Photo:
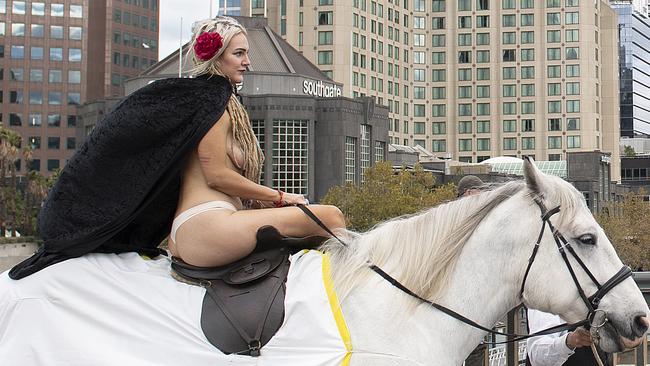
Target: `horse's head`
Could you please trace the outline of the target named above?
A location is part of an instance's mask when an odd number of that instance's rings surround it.
[[[589,298],[618,273],[623,266],[611,243],[585,204],[582,194],[569,183],[559,178],[542,174],[531,160],[525,159],[524,172],[528,192],[531,197],[529,208],[534,212],[525,230],[537,237],[543,222],[539,215],[560,205],[560,212],[551,215],[548,221],[562,235],[554,236],[547,224],[537,254],[526,279],[522,297],[528,307],[560,315],[567,322],[577,322],[586,318],[590,312]],[[596,322],[606,322],[600,330],[600,347],[606,352],[616,352],[637,346],[642,340],[648,327],[648,307],[639,289],[631,277],[627,277],[604,294],[597,307],[595,314]],[[580,296],[579,287],[583,289],[585,296]],[[571,269],[575,274],[576,283],[571,273]],[[567,255],[566,261],[562,255],[562,251]],[[579,262],[584,262],[584,267]]]

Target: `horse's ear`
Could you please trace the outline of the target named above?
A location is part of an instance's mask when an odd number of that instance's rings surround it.
[[[528,188],[533,192],[539,195],[543,195],[543,175],[540,171],[535,164],[533,159],[528,156],[524,156],[524,163],[523,167],[525,180]]]

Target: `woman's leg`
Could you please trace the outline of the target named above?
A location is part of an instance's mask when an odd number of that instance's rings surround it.
[[[178,247],[180,256],[188,263],[199,266],[214,266],[223,265],[240,259],[251,253],[254,249],[256,244],[256,234],[259,228],[266,225],[271,225],[278,229],[281,234],[292,237],[299,237],[316,235],[325,236],[330,236],[297,207],[289,206],[280,208],[257,209],[232,212],[224,210],[213,216],[209,213],[202,214],[184,224],[179,230],[182,236],[182,230],[187,233]],[[310,205],[309,209],[331,230],[345,228],[344,216],[337,207],[326,205]]]

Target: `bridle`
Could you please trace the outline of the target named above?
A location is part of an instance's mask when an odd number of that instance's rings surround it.
[[[495,343],[508,343],[518,341],[537,336],[550,334],[567,330],[574,330],[578,327],[583,326],[591,330],[592,337],[597,341],[599,337],[598,330],[608,322],[607,314],[598,307],[603,297],[616,286],[633,274],[630,267],[624,266],[614,275],[602,285],[597,281],[595,277],[580,258],[567,240],[550,221],[551,216],[561,211],[559,205],[549,210],[545,206],[541,198],[535,196],[534,201],[540,209],[541,213],[542,226],[528,263],[518,296],[523,300],[525,285],[547,227],[551,230],[554,240],[570,274],[582,300],[588,309],[588,314],[584,320],[574,323],[566,323],[555,326],[530,334],[525,335],[495,331],[479,324],[464,316],[446,307],[426,299],[410,290],[375,264],[368,263],[369,268],[399,290],[466,324],[487,332],[508,337],[508,341]],[[598,289],[593,295],[587,297],[568,258],[567,252],[569,252]],[[329,234],[343,245],[348,246],[328,228],[304,205],[297,205],[300,209]]]

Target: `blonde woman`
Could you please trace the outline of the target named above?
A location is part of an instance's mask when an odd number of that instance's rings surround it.
[[[193,265],[200,266],[219,266],[235,261],[249,254],[256,247],[256,230],[265,225],[273,225],[285,236],[328,235],[294,205],[308,203],[304,196],[280,191],[258,184],[264,157],[251,127],[246,111],[233,92],[228,102],[226,110],[189,155],[181,176],[182,180],[178,205],[170,234],[169,247],[172,254]],[[243,81],[243,76],[250,64],[247,31],[235,20],[228,17],[218,17],[198,25],[195,29],[189,55],[194,63],[193,74],[199,78],[226,78],[232,86]],[[343,228],[345,224],[342,213],[335,206],[313,205],[309,208],[331,229]],[[241,202],[254,203],[253,206],[272,208],[250,209]]]

